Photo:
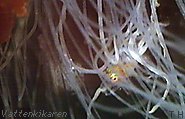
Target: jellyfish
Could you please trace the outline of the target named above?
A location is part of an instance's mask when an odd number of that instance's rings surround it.
[[[5,107],[10,110],[10,108],[16,106],[12,103],[10,103],[6,100],[11,100],[11,93],[5,93],[10,88],[6,82],[13,80],[8,74],[13,72],[13,76],[21,80],[16,80],[16,87],[17,93],[15,96],[18,102],[18,107],[24,106],[24,101],[27,103],[30,111],[39,110],[42,108],[52,111],[59,111],[67,109],[69,118],[73,119],[77,118],[100,119],[108,118],[108,114],[121,118],[134,114],[139,115],[139,118],[152,119],[160,118],[159,113],[165,118],[178,118],[179,114],[175,113],[172,117],[171,112],[177,110],[184,110],[184,93],[185,95],[184,81],[185,77],[184,72],[184,66],[181,66],[174,55],[178,52],[183,60],[184,56],[183,40],[166,28],[172,23],[163,23],[159,9],[162,7],[162,1],[156,0],[53,0],[49,1],[43,0],[30,0],[29,5],[27,20],[26,20],[24,37],[20,40],[16,40],[17,47],[13,49],[14,53],[5,65],[1,65],[2,72],[5,71],[8,78],[1,73],[2,97],[3,102]],[[181,0],[176,0],[177,6],[182,18],[184,15],[184,7]],[[77,114],[82,110],[85,116]],[[11,68],[11,64],[14,64],[15,70]]]
[[[161,30],[161,27],[156,10],[160,5],[157,0],[141,1],[137,0],[123,1],[104,1],[100,0],[94,1],[84,1],[81,6],[75,1],[69,1],[62,0],[64,5],[62,14],[61,23],[59,26],[61,30],[70,29],[68,25],[64,20],[68,17],[67,13],[69,13],[71,17],[80,31],[84,40],[88,46],[89,56],[91,62],[89,68],[76,65],[76,64],[64,45],[61,51],[62,59],[66,59],[65,63],[68,64],[68,68],[73,71],[75,70],[81,74],[91,74],[98,75],[101,81],[101,85],[97,89],[92,97],[90,95],[84,96],[80,86],[78,87],[74,81],[73,75],[69,70],[69,83],[74,89],[79,97],[82,104],[87,112],[87,118],[96,118],[92,115],[94,114],[99,118],[101,118],[94,105],[97,105],[96,101],[102,93],[106,95],[110,95],[114,97],[119,101],[135,111],[141,114],[146,118],[158,118],[153,115],[159,108],[166,113],[168,109],[180,109],[180,107],[184,105],[184,96],[183,98],[184,88],[179,77],[182,74],[176,70],[172,61],[165,42],[165,39]],[[135,95],[137,98],[135,104],[130,104],[116,92],[127,92],[127,95]],[[88,13],[91,11],[89,9],[95,10],[96,14],[96,20],[91,18]],[[173,97],[174,93],[179,100],[177,104],[168,98]],[[79,53],[85,61],[89,63],[83,54],[80,48],[77,49]],[[65,34],[60,34],[64,42],[65,42]],[[86,9],[90,3],[92,8]],[[72,38],[74,42],[78,39]],[[91,99],[87,102],[87,97]],[[174,87],[182,87],[178,89]],[[138,104],[138,108],[134,106]],[[140,99],[142,96],[143,100]],[[64,51],[69,53],[62,52]]]

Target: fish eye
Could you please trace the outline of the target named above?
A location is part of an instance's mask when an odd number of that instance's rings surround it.
[[[110,77],[112,81],[113,82],[117,82],[118,80],[118,75],[116,73],[112,73]]]

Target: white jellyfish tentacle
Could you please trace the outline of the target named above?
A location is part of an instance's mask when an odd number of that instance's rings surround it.
[[[133,58],[138,62],[149,69],[151,71],[155,73],[155,74],[164,78],[166,82],[166,89],[161,99],[164,100],[165,100],[165,99],[167,96],[170,89],[170,83],[167,75],[163,72],[155,68],[149,64],[145,62],[139,54],[139,52],[138,54],[135,50],[134,52],[133,41],[133,39],[130,39],[129,42],[128,46],[128,50],[132,58]],[[150,114],[155,112],[159,107],[161,103],[161,101],[159,101],[149,112]]]
[[[144,39],[141,39],[139,43],[138,42],[138,46],[139,54],[142,55],[147,51],[148,47],[148,45],[146,43]]]
[[[105,51],[104,52],[107,57],[109,56],[107,48],[105,41],[105,36],[103,27],[103,23],[102,10],[102,6],[103,8],[102,4],[102,0],[97,0],[98,8],[98,18],[99,32],[99,36],[102,44],[102,48],[103,47]]]
[[[111,63],[115,65],[118,64],[119,60],[119,51],[116,43],[116,39],[114,35],[113,40],[114,48],[115,54],[115,58],[111,59]]]
[[[91,114],[91,109],[93,105],[93,104],[100,95],[102,93],[106,91],[107,89],[105,87],[101,87],[101,85],[96,91],[92,99],[89,104],[88,109],[88,113],[87,113],[89,118],[90,116],[91,118],[92,112]]]

